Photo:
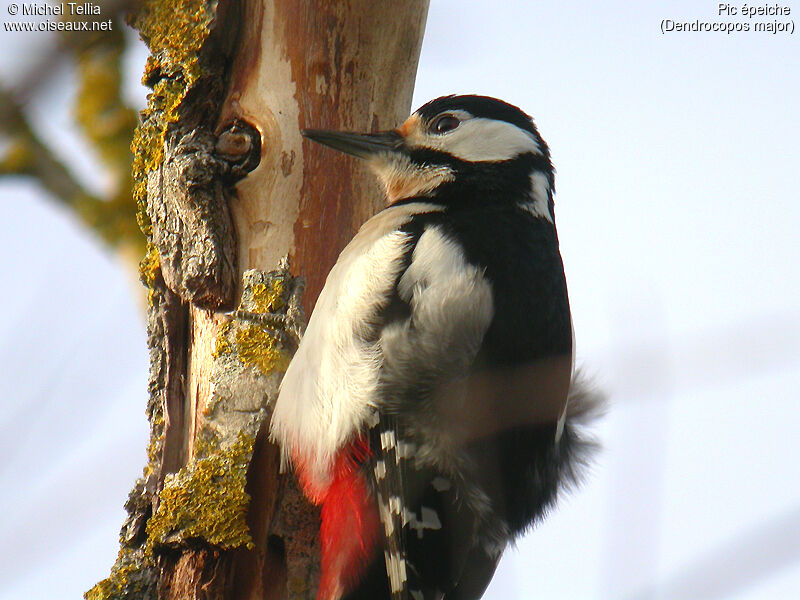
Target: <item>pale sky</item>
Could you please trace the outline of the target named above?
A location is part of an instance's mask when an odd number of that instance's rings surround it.
[[[531,113],[551,148],[556,169],[556,215],[573,308],[579,358],[611,396],[610,413],[596,429],[604,447],[583,487],[562,500],[557,509],[506,556],[485,599],[679,600],[684,599],[778,600],[800,598],[800,480],[798,426],[800,419],[800,152],[800,42],[797,34],[690,32],[660,34],[661,21],[728,23],[772,22],[776,17],[717,16],[717,2],[497,3],[432,0],[413,107],[446,93],[479,93],[500,97]],[[27,180],[1,181],[4,292],[0,298],[0,363],[6,390],[0,399],[0,600],[75,599],[107,573],[115,557],[123,504],[144,463],[147,362],[143,318],[134,298],[141,288],[99,244]],[[69,71],[57,76],[29,110],[49,131],[59,151],[88,186],[98,186],[92,159],[69,123]],[[47,45],[47,35],[1,32],[0,78],[5,81]],[[130,96],[142,102],[138,81],[145,55],[140,48],[130,54]],[[791,15],[777,20],[797,19],[800,3],[791,2]],[[6,20],[8,2],[1,2],[0,20]]]

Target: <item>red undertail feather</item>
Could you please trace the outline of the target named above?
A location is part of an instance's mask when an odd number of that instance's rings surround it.
[[[365,438],[359,438],[338,452],[336,457],[331,484],[322,494],[316,494],[312,500],[322,505],[320,534],[321,552],[321,577],[317,600],[338,600],[356,585],[375,555],[380,535],[380,523],[378,514],[362,471],[359,466],[371,454]]]

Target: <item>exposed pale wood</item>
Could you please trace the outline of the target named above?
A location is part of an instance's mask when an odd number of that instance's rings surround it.
[[[390,3],[366,0],[298,2],[287,0],[264,2],[253,0],[244,3],[242,27],[219,129],[238,118],[259,129],[262,141],[261,164],[237,185],[237,198],[231,204],[237,239],[239,273],[252,269],[266,272],[276,269],[281,258],[290,254],[293,274],[302,276],[308,282],[303,304],[308,314],[336,257],[361,223],[381,208],[382,198],[374,179],[357,161],[303,140],[300,131],[306,127],[367,131],[394,128],[408,115],[428,1]],[[315,598],[318,572],[316,542],[317,510],[307,504],[291,479],[278,484],[276,454],[261,434],[251,468],[248,491],[253,498],[249,523],[257,550],[237,552],[234,563],[238,598]],[[193,348],[188,390],[195,432],[202,426],[203,409],[211,392],[205,367],[219,319],[204,311],[192,311]]]
[[[246,2],[244,29],[220,123],[238,116],[257,126],[263,141],[261,165],[238,185],[239,201],[232,206],[238,236],[240,269],[273,269],[284,254],[291,252],[293,270],[307,278],[306,309],[310,309],[335,258],[360,224],[382,205],[377,186],[356,160],[333,152],[303,139],[300,132],[305,127],[367,131],[394,128],[408,116],[427,9],[427,0],[400,2],[357,0],[300,2],[277,0],[273,2]]]

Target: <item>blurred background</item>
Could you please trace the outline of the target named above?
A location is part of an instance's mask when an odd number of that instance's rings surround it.
[[[604,447],[581,490],[564,497],[552,514],[505,556],[486,599],[800,599],[800,238],[800,47],[797,34],[753,32],[754,23],[797,19],[798,3],[787,17],[717,16],[717,3],[675,2],[538,3],[432,0],[413,106],[447,93],[480,93],[500,97],[530,112],[551,148],[557,171],[557,219],[574,315],[579,360],[610,395],[610,410],[595,430]],[[144,291],[131,268],[137,242],[122,235],[115,250],[84,225],[103,214],[76,217],[69,200],[77,194],[108,202],[125,196],[127,172],[120,170],[109,141],[92,134],[93,118],[75,114],[75,100],[92,81],[58,33],[12,32],[0,28],[0,147],[3,251],[0,260],[0,366],[4,388],[0,401],[0,599],[74,599],[106,575],[117,554],[124,499],[145,462],[147,358],[143,314]],[[136,34],[115,21],[122,78],[115,90],[129,107],[143,108],[146,91],[139,83],[147,53]],[[59,180],[45,182],[19,161],[20,139],[64,168]],[[662,20],[748,23],[750,32],[660,32]],[[114,131],[121,136],[131,124],[125,112]],[[1,1],[0,21],[11,22],[9,2]]]

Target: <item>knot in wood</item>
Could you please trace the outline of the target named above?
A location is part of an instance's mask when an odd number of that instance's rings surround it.
[[[216,141],[215,150],[215,156],[227,163],[229,178],[235,181],[242,178],[257,167],[261,159],[261,137],[259,131],[252,125],[240,119],[236,119],[222,130]]]

